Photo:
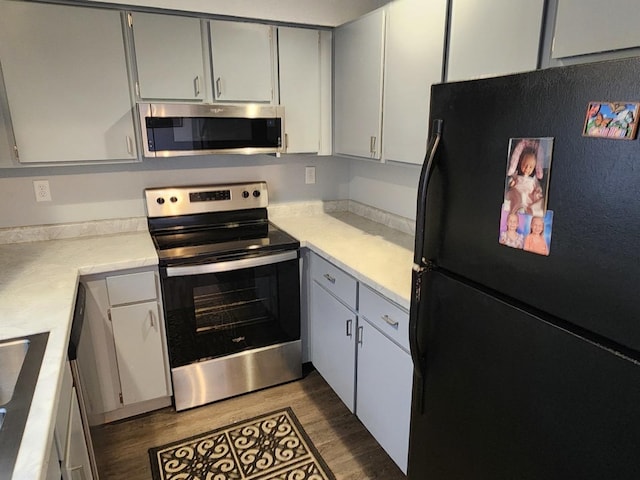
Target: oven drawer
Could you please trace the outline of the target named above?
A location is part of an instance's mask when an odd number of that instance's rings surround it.
[[[310,258],[310,266],[311,278],[353,309],[356,310],[356,302],[357,280],[340,269],[316,254],[312,254]]]
[[[155,272],[151,271],[106,277],[106,280],[110,305],[114,306],[157,299],[157,294]]]
[[[409,352],[408,326],[409,320],[409,314],[404,310],[399,307],[365,285],[361,283],[360,290],[359,313],[371,323],[401,347]]]

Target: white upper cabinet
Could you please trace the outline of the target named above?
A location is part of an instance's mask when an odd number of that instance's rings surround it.
[[[130,14],[139,88],[140,99],[162,99],[200,101],[205,98],[204,62],[201,29],[201,21],[197,18],[183,17],[170,15],[135,12]]]
[[[273,27],[268,25],[225,21],[209,20],[211,47],[211,57],[213,76],[213,96],[216,101],[262,102],[271,103],[275,101],[274,92],[274,54]]]
[[[2,104],[1,98],[0,100],[0,167],[13,165],[13,142],[10,135],[10,125],[8,116],[6,106]],[[0,88],[2,88],[2,83],[0,77]],[[0,74],[1,76],[1,69]]]
[[[385,13],[384,9],[379,9],[352,22],[338,27],[334,33],[334,45],[335,49],[334,60],[334,145],[335,153],[377,159],[381,157],[380,143],[382,120],[382,95]]]
[[[451,0],[451,19],[446,81],[454,81],[508,74],[537,69],[544,7],[544,0],[496,0],[480,2],[476,0]]]
[[[113,160],[136,160],[132,107],[125,54],[121,17],[119,11],[28,2],[1,1],[0,6],[0,54],[12,123],[21,163],[58,162],[83,162]]]
[[[285,145],[287,153],[319,152],[320,137],[320,32],[316,30],[287,27],[278,27],[280,105],[285,107]]]
[[[446,19],[446,0],[397,0],[389,4],[385,52],[385,61],[383,137],[383,160],[419,164],[423,162],[426,149],[431,84],[442,82],[442,75]]]
[[[640,47],[640,35],[638,9],[639,5],[637,0],[610,0],[606,2],[600,2],[592,0],[558,0],[552,54],[552,58],[562,58],[587,54],[605,52],[635,47]]]

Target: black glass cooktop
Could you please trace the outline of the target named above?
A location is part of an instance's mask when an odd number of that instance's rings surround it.
[[[230,223],[207,227],[186,228],[178,230],[151,233],[158,254],[161,265],[178,265],[208,263],[263,254],[275,250],[289,250],[299,248],[299,241],[268,221],[254,223],[242,224]]]

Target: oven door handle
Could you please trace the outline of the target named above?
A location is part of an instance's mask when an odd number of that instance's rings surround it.
[[[298,250],[285,251],[287,252],[242,259],[197,265],[174,267],[166,267],[166,273],[167,277],[172,277],[224,272],[256,267],[278,263],[298,258]]]

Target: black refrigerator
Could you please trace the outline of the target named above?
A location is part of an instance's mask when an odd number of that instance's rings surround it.
[[[409,480],[497,480],[640,479],[640,144],[636,137],[640,81],[640,58],[622,60],[556,68],[488,79],[433,85],[431,93],[429,145],[419,184],[410,321],[410,341],[414,370],[408,475]]]

